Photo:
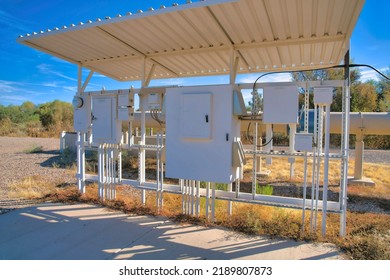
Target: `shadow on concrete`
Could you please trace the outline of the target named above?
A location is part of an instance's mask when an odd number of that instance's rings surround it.
[[[71,205],[55,204],[44,204],[12,211],[0,216],[0,259],[7,260],[56,260],[94,260],[127,259],[150,260],[207,259],[221,260],[228,259],[314,259],[337,258],[339,254],[334,247],[318,246],[302,242],[297,242],[290,240],[272,240],[262,237],[246,237],[233,232],[217,228],[209,228],[191,225],[179,225],[161,217],[139,216],[131,216],[118,212],[109,211],[105,208],[92,205],[80,204]]]

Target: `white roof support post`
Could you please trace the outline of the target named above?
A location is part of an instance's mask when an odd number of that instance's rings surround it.
[[[82,66],[80,63],[78,66],[78,78],[77,93],[79,94],[81,93],[82,83]]]
[[[85,192],[85,149],[84,144],[86,136],[86,133],[77,131],[77,172],[78,170],[76,177],[77,179],[78,189],[83,195]],[[80,95],[82,90],[82,66],[80,63],[78,66],[78,78],[77,91],[77,95]]]
[[[237,73],[239,62],[239,57],[237,56],[237,52],[236,50],[232,48],[231,50],[230,63],[230,84],[233,85],[235,84]]]
[[[142,89],[139,95],[141,114],[141,145],[145,145],[146,143],[146,123],[145,102],[146,97],[143,93],[142,95]],[[144,183],[145,181],[145,157],[146,153],[144,148],[142,147],[141,146],[139,153],[139,181],[140,185]],[[142,64],[142,78],[141,82],[142,88],[149,86],[147,81],[146,74],[146,59],[144,56]],[[145,205],[146,201],[146,194],[145,189],[142,189],[141,194],[141,200],[143,205]]]
[[[342,138],[342,156],[341,177],[340,204],[341,215],[340,216],[340,236],[346,236],[346,221],[347,209],[348,171],[349,147],[350,113],[350,70],[349,66],[350,62],[350,54],[349,49],[344,58],[344,62],[345,66],[344,73],[345,85],[343,91],[343,113]]]
[[[86,88],[90,81],[90,80],[92,77],[94,73],[94,71],[90,71],[86,79],[83,84],[82,89],[81,87],[81,92],[84,92]]]
[[[148,87],[150,83],[152,77],[154,73],[156,66],[156,65],[157,64],[153,63],[151,68],[149,72],[147,77],[146,78],[145,83],[145,87]]]

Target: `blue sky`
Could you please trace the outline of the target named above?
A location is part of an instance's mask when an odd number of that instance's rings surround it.
[[[5,105],[13,104],[18,106],[25,101],[30,101],[39,104],[57,99],[70,102],[74,95],[77,85],[77,70],[76,66],[17,43],[16,38],[20,35],[53,28],[89,20],[122,14],[139,10],[146,10],[150,7],[157,8],[161,5],[170,6],[174,1],[159,0],[147,1],[119,0],[52,0],[48,1],[28,0],[0,0],[0,104]],[[355,63],[369,64],[383,71],[390,67],[390,30],[389,26],[390,0],[367,0],[351,38],[351,57]],[[132,85],[136,87],[140,86],[140,82],[118,82],[95,74],[86,90],[100,90],[103,86],[107,89],[128,88]],[[183,85],[202,84],[210,84],[210,78],[193,78],[189,79],[181,79],[152,81],[151,86],[161,84],[179,84]],[[372,71],[365,69],[360,69],[364,80],[377,77]],[[238,77],[239,82],[252,82],[258,75],[243,75]],[[220,76],[212,80],[218,83],[228,83],[228,77]],[[288,79],[288,74],[277,78],[284,80]],[[181,3],[186,1],[175,1]]]

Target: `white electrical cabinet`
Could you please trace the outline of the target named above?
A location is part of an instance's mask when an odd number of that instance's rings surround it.
[[[238,150],[234,148],[240,145],[233,143],[240,140],[240,122],[238,117],[233,114],[233,98],[234,87],[229,85],[220,85],[216,86],[203,86],[172,88],[167,89],[166,98],[166,177],[212,182],[227,183],[234,182],[240,175],[239,169],[241,160],[236,158]]]
[[[72,103],[73,103],[74,111],[74,130],[80,132],[88,132],[89,129],[91,124],[91,98],[89,94],[87,93],[83,93],[80,95],[75,96]]]
[[[299,133],[295,134],[295,139],[294,143],[295,143],[294,149],[297,151],[304,152],[311,152],[313,148],[313,134],[311,133]]]
[[[320,87],[318,88],[314,88],[314,98],[313,100],[314,104],[325,105],[330,105],[333,101],[333,91],[334,89],[330,87]]]
[[[92,142],[95,144],[101,144],[105,143],[112,144],[117,144],[121,142],[121,121],[117,117],[117,95],[103,95],[96,95],[92,97]]]
[[[298,95],[298,89],[296,85],[276,85],[272,86],[264,87],[263,92],[263,124],[293,124],[297,123],[298,119],[299,104]]]
[[[134,120],[134,93],[131,92],[131,90],[121,90],[118,95],[118,120],[123,121],[129,121]]]

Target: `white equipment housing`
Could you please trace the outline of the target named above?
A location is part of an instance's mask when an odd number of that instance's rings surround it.
[[[205,86],[167,89],[166,100],[166,177],[212,182],[227,183],[231,183],[239,177],[238,167],[233,167],[233,142],[239,140],[240,134],[240,123],[239,118],[233,115],[233,96],[234,88],[230,85],[220,85],[216,86]]]
[[[293,85],[276,85],[274,86],[268,86],[263,89],[263,97],[264,103],[263,108],[263,124],[288,124],[297,123],[298,117],[298,90],[297,86]]]
[[[108,94],[102,94],[100,95],[94,95],[92,98],[92,142],[95,144],[102,144],[106,143],[111,144],[120,144],[122,135],[121,128],[121,122],[117,116],[117,96]]]

